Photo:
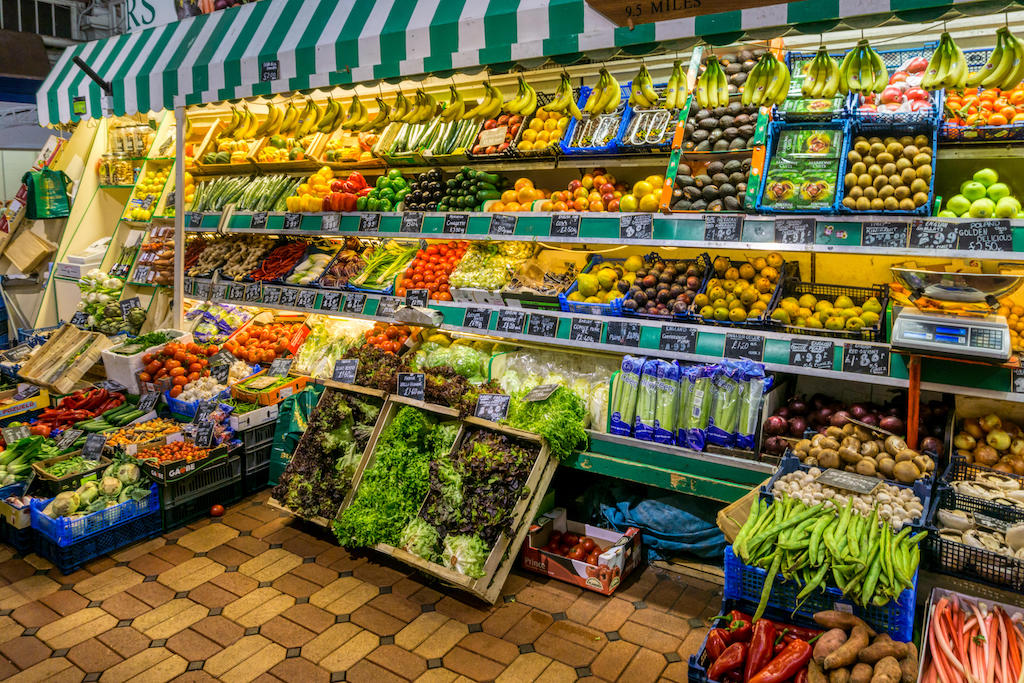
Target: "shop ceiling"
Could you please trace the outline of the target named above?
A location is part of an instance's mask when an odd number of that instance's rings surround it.
[[[974,16],[989,16],[1022,7],[1020,2],[997,0],[801,0],[619,27],[583,0],[270,0],[247,4],[143,31],[68,47],[37,94],[40,123],[46,125],[115,113],[119,115],[312,88],[341,87],[380,80],[390,82],[427,74],[445,77],[459,71],[478,71],[482,65],[501,73],[517,67],[534,68],[550,61],[560,64],[686,49],[700,41],[718,45],[790,35],[873,28],[881,25],[916,24]],[[76,62],[85,63],[109,89],[107,94]]]

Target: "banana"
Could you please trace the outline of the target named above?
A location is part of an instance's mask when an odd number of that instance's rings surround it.
[[[801,92],[804,97],[817,97],[816,93],[820,88],[820,81],[822,69],[821,52],[820,46],[818,52],[810,63],[801,85]]]
[[[621,87],[616,78],[609,73],[608,76],[609,81],[605,91],[605,96],[602,107],[599,113],[610,114],[615,112],[618,108],[621,101]]]
[[[859,72],[858,79],[859,85],[858,92],[863,95],[874,82],[874,64],[870,54],[868,52],[866,47],[861,47],[862,57],[859,66]]]
[[[408,102],[402,92],[400,90],[396,96],[395,103],[389,114],[389,120],[393,122],[399,122],[404,117],[408,110]]]
[[[649,104],[648,107],[657,106],[660,98],[654,87],[650,74],[645,65],[642,65],[639,77],[640,81],[640,91]]]
[[[309,102],[312,108],[313,114],[310,126],[306,130],[303,135],[307,134],[318,124],[322,117],[323,113],[318,104],[311,98],[309,98]]]
[[[559,86],[552,101],[542,107],[543,110],[551,112],[564,112],[573,96],[572,88],[567,74],[563,73],[561,79]]]
[[[269,137],[274,135],[278,132],[283,115],[279,109],[272,105],[268,105],[268,115],[266,120],[258,133],[262,136]]]
[[[390,107],[381,97],[377,97],[376,100],[378,107],[378,111],[375,117],[362,125],[358,130],[360,132],[365,132],[373,130],[380,130],[387,124],[390,113]]]
[[[969,74],[966,81],[967,86],[972,87],[977,87],[982,85],[983,81],[990,79],[992,75],[1000,66],[1004,58],[1008,58],[1004,37],[1004,33],[1002,28],[996,31],[997,35],[996,45],[986,62],[979,71]]]
[[[770,52],[765,55],[770,61],[771,82],[764,92],[761,98],[754,103],[760,106],[764,106],[774,103],[779,99],[780,95],[784,98],[787,91],[783,88],[788,88],[788,70],[782,62],[770,54]]]
[[[1015,65],[1015,55],[1011,41],[1015,40],[1005,27],[1002,27],[996,32],[999,33],[1002,46],[1001,55],[999,62],[989,75],[982,80],[980,85],[985,88],[1000,87],[1003,82],[1013,69]]]
[[[605,83],[605,71],[602,69],[597,83],[588,97],[582,110],[589,113],[595,113],[594,110],[595,106],[603,93],[602,94],[602,89]]]
[[[285,110],[279,133],[286,135],[292,131],[298,118],[298,111],[293,102],[289,100],[288,106]]]
[[[218,137],[229,137],[238,126],[241,120],[240,114],[236,107],[231,106],[231,116],[224,128],[218,135]]]
[[[521,74],[518,78],[517,89],[517,93],[515,97],[507,102],[503,103],[503,108],[506,113],[511,114],[518,114],[527,101],[527,92],[525,86],[525,82]]]
[[[536,90],[528,84],[526,84],[527,96],[526,102],[520,109],[519,113],[524,117],[532,115],[537,110],[537,100],[538,96]]]
[[[631,83],[630,94],[628,100],[628,104],[631,106],[636,106],[645,107],[649,105],[640,90],[639,75],[633,79]]]
[[[484,82],[483,86],[486,94],[479,104],[467,110],[462,117],[465,120],[471,120],[483,116],[483,112],[491,107],[493,99],[493,90],[488,81]]]
[[[317,124],[317,132],[324,133],[328,132],[336,119],[339,108],[336,102],[329,95],[327,106],[325,107],[323,116]]]
[[[862,45],[860,43],[850,52],[854,55],[847,66],[846,83],[848,92],[859,93],[861,88],[860,76],[861,68],[861,63],[864,58]]]
[[[681,60],[674,60],[672,69],[665,93],[665,108],[671,110],[679,107],[677,100],[680,89],[680,72]]]
[[[716,78],[717,82],[717,99],[719,107],[723,107],[728,106],[730,96],[728,86],[728,79],[724,70],[719,65],[718,73]]]
[[[1014,52],[1014,66],[1007,75],[1000,86],[1002,90],[1010,90],[1019,85],[1024,77],[1024,45],[1021,41],[1011,34],[1009,34],[1010,45]]]
[[[697,80],[696,89],[696,98],[699,105],[703,108],[712,108],[711,82],[713,74],[712,67],[712,63],[717,64],[717,58],[711,56],[706,65],[704,71]]]
[[[855,48],[847,52],[839,66],[838,71],[838,88],[841,93],[845,95],[849,92],[849,76],[851,68],[857,49]]]
[[[943,87],[949,89],[964,89],[967,72],[966,58],[962,50],[948,34],[943,34],[943,37],[947,37],[948,49],[951,54],[951,65],[947,76],[942,83]]]
[[[305,106],[301,118],[301,120],[295,132],[295,137],[300,138],[306,136],[319,119],[319,110],[310,98],[307,97]]]
[[[880,55],[868,45],[867,49],[869,52],[873,63],[873,67],[875,75],[871,87],[871,91],[880,94],[888,84],[889,80],[889,73]]]

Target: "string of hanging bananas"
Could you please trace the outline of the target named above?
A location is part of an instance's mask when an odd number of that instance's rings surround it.
[[[996,45],[985,64],[977,72],[969,73],[964,53],[948,33],[943,33],[939,44],[931,58],[921,83],[922,87],[929,90],[945,88],[958,89],[969,87],[998,88],[1005,91],[1015,88],[1024,78],[1024,44],[1004,26],[996,30]]]
[[[576,119],[582,119],[582,113],[578,107],[569,75],[563,72],[559,86],[556,91],[551,102],[541,107],[544,111],[561,113]]]
[[[657,107],[667,109],[681,108],[685,103],[688,93],[685,73],[680,60],[676,60],[673,64],[672,71],[664,93],[664,100],[654,88],[651,76],[645,65],[642,64],[639,73],[632,79],[630,94],[628,101],[629,105],[642,108],[652,108]]]
[[[599,80],[588,97],[582,110],[595,116],[614,113],[618,109],[621,99],[621,88],[617,80],[603,66],[599,73]]]
[[[728,79],[716,56],[711,55],[706,64],[704,71],[697,80],[695,94],[696,101],[703,108],[714,108],[728,105],[729,100]]]
[[[791,74],[787,66],[770,51],[766,51],[759,58],[744,83],[741,101],[744,106],[760,106],[781,105],[785,100],[789,91],[791,79]],[[718,70],[722,79],[726,78],[720,66]]]
[[[861,39],[854,48],[847,53],[839,67],[839,91],[844,94],[851,92],[862,95],[882,92],[889,82],[889,73],[878,53],[872,48],[867,40]]]
[[[823,44],[818,50],[814,58],[805,66],[806,70],[805,76],[801,86],[801,91],[804,97],[830,99],[836,96],[840,86],[840,72],[839,65],[835,59],[829,55],[827,50]]]

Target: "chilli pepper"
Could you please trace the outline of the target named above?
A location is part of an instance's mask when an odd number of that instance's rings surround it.
[[[766,619],[760,619],[753,625],[748,657],[744,669],[744,681],[748,681],[771,661],[774,655],[774,645],[776,637],[776,631],[774,625]]]
[[[730,623],[728,630],[730,633],[730,639],[732,643],[741,642],[749,642],[751,638],[753,626],[749,620],[737,619]]]
[[[720,628],[714,628],[708,634],[705,649],[711,660],[716,660],[730,644],[728,632],[724,629]]]
[[[743,665],[746,659],[748,648],[746,643],[739,642],[731,644],[712,664],[707,671],[708,680],[721,681],[727,673],[739,670]]]
[[[805,667],[800,670],[797,674],[794,679],[794,683],[807,683],[808,677],[807,668]]]
[[[809,640],[821,634],[822,630],[816,629],[789,625],[770,620],[779,634],[787,632],[803,640]],[[733,620],[742,620],[751,621],[752,617],[744,612],[737,610],[732,610],[728,616]]]
[[[812,653],[812,646],[805,641],[796,639],[792,641],[762,669],[750,679],[748,683],[782,683],[795,676],[801,669],[805,669]]]

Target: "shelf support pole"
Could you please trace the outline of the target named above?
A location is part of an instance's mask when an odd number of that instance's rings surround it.
[[[183,270],[185,249],[184,242],[184,187],[185,157],[184,152],[186,123],[184,106],[177,106],[174,111],[175,117],[175,177],[174,260],[172,301],[172,308],[174,324],[177,329],[183,329],[184,320],[183,316],[184,276]]]
[[[907,445],[912,449],[916,449],[918,445],[918,430],[921,382],[921,357],[916,355],[910,355],[908,363],[909,379],[907,417]]]

